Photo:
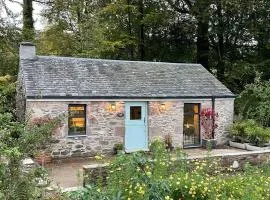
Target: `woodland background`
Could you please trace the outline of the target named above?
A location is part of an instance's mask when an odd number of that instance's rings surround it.
[[[200,63],[236,94],[240,94],[236,102],[236,111],[240,113],[246,118],[257,118],[263,108],[265,114],[259,117],[270,123],[270,114],[267,114],[270,109],[270,91],[269,87],[270,71],[270,0],[264,0],[25,0],[21,1],[11,0],[0,0],[3,11],[7,13],[8,17],[0,19],[0,77],[9,74],[15,82],[18,69],[18,46],[21,41],[32,41],[37,45],[38,54],[49,55],[70,56],[96,58],[135,60],[141,60],[161,62],[185,62]],[[42,31],[35,30],[33,18],[33,2],[38,2],[43,9],[41,15],[49,23]],[[23,7],[22,18],[23,27],[18,26],[15,15],[6,5],[8,1],[18,3]],[[259,103],[263,103],[259,109]]]

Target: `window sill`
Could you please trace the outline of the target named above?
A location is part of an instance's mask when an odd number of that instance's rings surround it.
[[[88,136],[86,135],[68,135],[67,138],[77,139],[82,138],[84,138]]]

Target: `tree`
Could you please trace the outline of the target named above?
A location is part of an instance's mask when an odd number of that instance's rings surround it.
[[[167,0],[167,1],[171,6],[174,10],[182,14],[188,14],[194,16],[196,20],[197,24],[197,43],[196,41],[197,47],[197,62],[201,64],[210,71],[209,62],[209,42],[208,38],[209,18],[210,0],[198,0],[194,1],[188,0]]]
[[[31,0],[23,0],[23,31],[22,29],[23,35],[23,39],[27,41],[33,41],[35,36],[34,26],[33,15],[33,4],[32,6],[33,1]]]

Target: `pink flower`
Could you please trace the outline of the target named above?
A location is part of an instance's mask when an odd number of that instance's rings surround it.
[[[202,109],[200,113],[201,123],[201,124],[203,128],[203,133],[204,139],[213,139],[213,134],[214,130],[219,126],[216,123],[216,118],[218,117],[218,113],[217,113],[213,110],[210,108],[204,108],[206,109]]]

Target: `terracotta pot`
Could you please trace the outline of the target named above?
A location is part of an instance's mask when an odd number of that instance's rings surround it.
[[[35,160],[38,164],[42,165],[47,164],[52,162],[52,158],[51,153],[45,152],[38,152],[34,157]]]

